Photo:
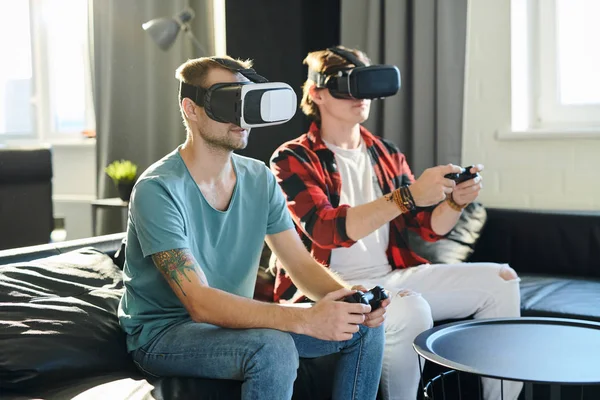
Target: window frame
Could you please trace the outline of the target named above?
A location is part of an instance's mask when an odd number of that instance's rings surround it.
[[[511,74],[512,96],[512,130],[518,132],[530,132],[575,133],[577,137],[589,133],[600,134],[600,104],[590,105],[564,105],[560,103],[559,96],[558,50],[557,35],[558,22],[556,18],[557,0],[511,0],[511,53],[512,59]]]
[[[52,94],[50,88],[50,71],[47,28],[43,22],[43,18],[45,7],[52,7],[49,0],[29,0],[29,25],[31,38],[32,90],[30,94],[32,119],[32,131],[20,133],[0,133],[0,144],[15,144],[36,142],[66,144],[76,143],[86,140],[81,131],[64,132],[56,131],[52,113]],[[91,60],[84,61],[85,91],[85,130],[95,129],[95,118],[92,89]],[[85,42],[85,51],[90,52],[90,39]]]
[[[560,77],[558,73],[559,61],[557,34],[559,21],[557,19],[557,0],[546,0],[540,1],[536,0],[538,9],[537,24],[536,28],[539,36],[539,60],[538,65],[544,65],[548,68],[539,68],[538,96],[538,125],[546,127],[562,127],[567,128],[571,126],[586,127],[600,126],[600,104],[590,105],[565,105],[560,103],[559,99],[560,95],[559,91]]]

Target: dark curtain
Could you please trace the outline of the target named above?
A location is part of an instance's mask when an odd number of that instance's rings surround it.
[[[271,81],[279,81],[287,83],[296,91],[299,105],[302,93],[301,87],[307,76],[307,68],[302,63],[308,52],[325,48],[339,43],[340,15],[340,0],[251,0],[227,0],[226,5],[227,53],[234,57],[253,59],[256,70]],[[299,108],[294,118],[285,124],[252,130],[247,148],[239,153],[267,162],[274,151],[279,145],[298,136],[307,131],[308,121]]]
[[[341,44],[360,49],[366,52],[374,63],[395,64],[401,69],[402,85],[399,95],[374,102],[370,119],[365,125],[374,133],[389,139],[396,143],[406,155],[413,171],[417,176],[425,169],[432,166],[451,162],[455,164],[461,164],[463,104],[466,38],[467,0],[341,0]]]

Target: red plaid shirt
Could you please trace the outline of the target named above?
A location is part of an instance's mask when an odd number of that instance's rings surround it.
[[[346,233],[346,215],[350,205],[339,205],[342,180],[335,161],[334,153],[327,148],[321,138],[319,129],[313,122],[308,133],[284,144],[277,149],[271,160],[271,168],[286,197],[288,206],[301,239],[314,258],[325,266],[329,266],[332,249],[351,246],[355,243]],[[415,212],[401,215],[390,222],[389,241],[387,252],[388,259],[392,268],[405,268],[429,262],[410,250],[405,230],[410,229],[417,232],[427,241],[435,241],[442,238],[431,229],[431,213],[433,208],[418,208]],[[373,168],[382,192],[386,194],[401,186],[408,185],[414,182],[414,177],[410,170],[405,157],[393,143],[373,135],[361,125],[361,135],[371,159]],[[277,271],[273,300],[283,302],[294,302],[304,300],[302,293],[297,290],[281,265],[277,262]]]

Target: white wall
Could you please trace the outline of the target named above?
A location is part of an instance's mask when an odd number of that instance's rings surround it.
[[[510,85],[510,0],[471,0],[469,6],[464,126],[463,141],[463,165],[482,162],[485,166],[484,188],[479,199],[488,207],[600,210],[600,135],[595,139],[511,139],[503,138],[499,140],[496,135],[506,136],[511,134]]]
[[[94,140],[86,140],[85,143],[65,144],[53,144],[52,149],[53,177],[53,202],[55,218],[65,218],[66,239],[70,240],[92,236],[91,217],[91,209],[90,202],[96,198],[96,153]]]

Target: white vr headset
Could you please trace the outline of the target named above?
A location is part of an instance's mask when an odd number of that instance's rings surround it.
[[[215,121],[234,124],[245,129],[282,124],[288,121],[294,116],[297,109],[297,98],[293,89],[288,84],[277,82],[269,82],[263,77],[259,75],[252,69],[241,69],[231,60],[216,57],[212,59],[244,76],[251,82],[216,83],[207,89],[188,84],[182,81],[180,85],[180,102],[185,98],[189,98],[199,106],[204,108],[208,116]]]

